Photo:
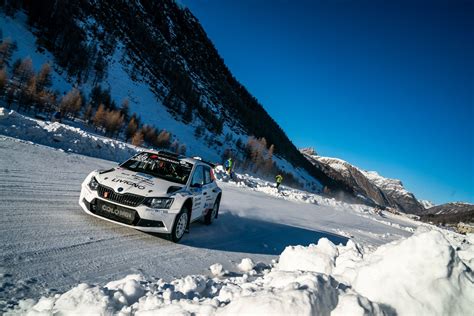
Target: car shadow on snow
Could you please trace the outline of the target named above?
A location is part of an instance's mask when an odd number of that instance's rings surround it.
[[[278,255],[284,250],[286,246],[295,245],[308,245],[312,243],[316,244],[320,238],[327,238],[336,245],[341,243],[346,245],[348,238],[327,232],[302,228],[251,218],[238,216],[228,212],[220,213],[217,220],[209,226],[199,223],[192,224],[190,228],[190,234],[185,235],[180,243],[187,246],[217,250],[224,251],[271,255]]]

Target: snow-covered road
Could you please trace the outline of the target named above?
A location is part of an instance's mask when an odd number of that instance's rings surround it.
[[[227,270],[235,270],[235,264],[247,257],[256,261],[269,262],[280,254],[287,245],[308,245],[325,236],[335,243],[345,243],[347,238],[334,233],[338,232],[366,245],[376,245],[410,235],[407,230],[398,228],[401,223],[406,227],[412,225],[397,218],[376,219],[376,215],[364,214],[305,203],[290,201],[228,183],[219,183],[223,190],[223,198],[219,220],[209,227],[201,224],[193,224],[189,235],[185,236],[180,244],[94,218],[82,212],[77,203],[81,182],[92,169],[110,167],[113,163],[106,161],[65,152],[0,136],[0,275],[0,311],[22,298],[35,298],[57,291],[63,292],[80,282],[95,283],[121,278],[128,274],[139,273],[149,279],[158,278],[170,279],[191,274],[206,274],[210,265],[220,261]]]

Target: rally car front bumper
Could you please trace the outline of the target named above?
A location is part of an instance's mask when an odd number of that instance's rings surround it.
[[[177,214],[168,212],[168,210],[155,210],[144,205],[140,205],[136,207],[131,207],[110,201],[99,196],[96,191],[90,190],[88,186],[83,184],[79,200],[79,204],[87,214],[124,226],[146,232],[161,233],[171,233],[172,227]]]

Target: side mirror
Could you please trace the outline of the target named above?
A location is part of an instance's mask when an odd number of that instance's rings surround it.
[[[193,188],[202,188],[202,184],[198,183],[192,183],[190,186]]]

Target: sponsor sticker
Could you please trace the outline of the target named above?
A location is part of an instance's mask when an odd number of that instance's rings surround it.
[[[113,182],[126,184],[130,186],[138,189],[143,190],[145,189],[145,186],[141,185],[142,184],[132,182],[127,180],[116,178],[115,178],[111,180]]]
[[[132,220],[133,218],[132,214],[130,212],[126,211],[103,204],[101,207],[102,211],[106,212],[113,215],[128,219]]]
[[[148,179],[152,179],[153,177],[153,176],[143,173],[138,173],[135,175]]]

